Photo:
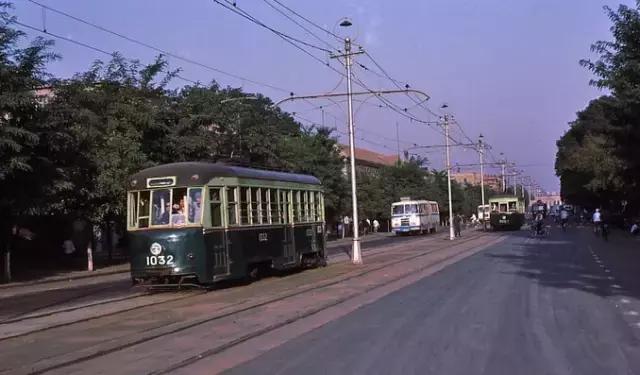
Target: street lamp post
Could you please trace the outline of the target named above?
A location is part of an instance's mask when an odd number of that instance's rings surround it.
[[[361,50],[354,52],[352,50],[351,38],[346,37],[344,41],[345,54],[341,55],[334,55],[333,58],[341,57],[345,57],[345,63],[347,83],[348,122],[349,134],[350,162],[350,166],[352,202],[353,235],[352,248],[352,264],[362,264],[363,262],[361,253],[359,233],[359,224],[357,198],[356,183],[355,156],[355,142],[353,114],[352,89],[351,74],[352,56],[365,52]],[[341,27],[348,27],[353,24],[347,19],[344,19],[340,24]]]
[[[480,162],[480,168],[481,190],[482,211],[483,219],[483,230],[486,230],[486,224],[485,201],[484,177],[484,166],[483,155],[484,151],[483,136],[484,135],[480,134],[478,143],[478,147]]]
[[[446,113],[444,116],[444,121],[446,153],[446,163],[447,173],[448,193],[449,215],[449,236],[450,240],[454,240],[455,237],[453,225],[453,210],[452,203],[451,180],[451,165],[450,158],[449,135],[449,131],[448,116]],[[447,108],[446,104],[441,107],[443,108]]]

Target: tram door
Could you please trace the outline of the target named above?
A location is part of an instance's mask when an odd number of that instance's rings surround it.
[[[291,205],[291,192],[287,190],[279,190],[280,210],[282,214],[283,226],[283,254],[286,263],[292,263],[296,261],[295,240],[294,233],[293,218],[290,213]]]
[[[225,207],[222,203],[222,187],[209,187],[209,196],[211,220],[211,229],[206,230],[206,244],[208,249],[211,253],[213,260],[213,268],[214,280],[219,277],[229,275],[230,271],[229,252],[232,242],[228,231],[223,230],[223,216],[222,207]],[[227,196],[230,201],[234,201],[235,189],[227,189]],[[229,218],[229,220],[235,220],[235,218]],[[235,215],[235,205],[234,208]]]

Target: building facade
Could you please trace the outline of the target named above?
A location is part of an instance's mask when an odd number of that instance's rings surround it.
[[[385,166],[394,166],[398,161],[398,155],[387,155],[361,148],[355,148],[356,170],[356,176],[365,175],[377,175],[379,169]],[[348,176],[349,175],[350,161],[350,147],[347,145],[340,144],[340,153],[344,160],[343,175]]]
[[[455,172],[451,174],[451,179],[461,184],[468,184],[477,186],[481,184],[481,176],[479,172]],[[484,174],[484,185],[496,191],[502,191],[502,186],[501,177],[494,175],[490,175]]]

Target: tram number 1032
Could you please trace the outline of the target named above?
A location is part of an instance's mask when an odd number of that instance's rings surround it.
[[[163,255],[155,256],[151,255],[153,256],[147,256],[146,259],[146,265],[149,266],[163,265],[167,265],[169,266],[174,265],[174,259],[173,255],[169,255],[165,256]]]

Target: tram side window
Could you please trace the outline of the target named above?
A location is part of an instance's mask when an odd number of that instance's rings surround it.
[[[259,192],[258,188],[249,188],[250,194],[250,213],[251,219],[250,223],[254,225],[258,224],[260,223],[259,218],[259,205],[258,207]]]
[[[222,226],[221,193],[220,195],[221,189],[219,188],[209,188],[210,208],[211,219],[211,223],[212,227],[218,227]]]
[[[202,188],[190,188],[188,192],[188,222],[191,224],[202,224]],[[218,193],[219,195],[219,189],[217,189]]]
[[[287,190],[281,190],[279,191],[280,197],[280,213],[282,220],[282,222],[286,224],[290,221],[289,214],[289,191]]]
[[[137,209],[139,192],[130,192],[128,195],[128,227],[137,227],[137,217],[138,219]]]
[[[280,215],[278,211],[279,206],[278,203],[277,197],[278,193],[278,189],[270,189],[269,192],[269,221],[274,224],[282,222],[280,220]]]
[[[138,197],[137,208],[138,218],[137,223],[138,228],[146,228],[149,226],[150,206],[150,191],[140,191]]]
[[[324,201],[323,194],[317,191],[316,196],[316,220],[318,221],[322,221],[324,220],[323,215],[324,217]]]
[[[227,189],[228,211],[228,217],[229,225],[238,225],[237,214],[238,198],[237,193],[238,187],[231,187]]]
[[[260,215],[261,223],[264,224],[268,224],[269,222],[268,210],[269,204],[268,200],[269,194],[269,189],[265,188],[260,188]]]
[[[301,220],[301,202],[300,191],[293,191],[292,197],[293,201],[292,203],[293,205],[293,222],[298,224]]]
[[[317,221],[316,214],[316,193],[314,192],[308,192],[309,196],[309,209],[310,207],[308,221],[310,222]]]
[[[434,215],[435,214],[439,213],[438,206],[437,204],[431,204],[431,211]]]
[[[250,219],[249,214],[250,216],[249,197],[249,192],[250,188],[242,187],[240,189],[240,223],[244,225],[250,223]]]
[[[517,211],[516,206],[516,202],[512,201],[507,203],[509,204],[509,210],[510,212]]]
[[[308,191],[304,191],[302,192],[301,193],[301,204],[302,202],[301,211],[301,221],[304,222],[308,222],[309,220],[309,196]]]

